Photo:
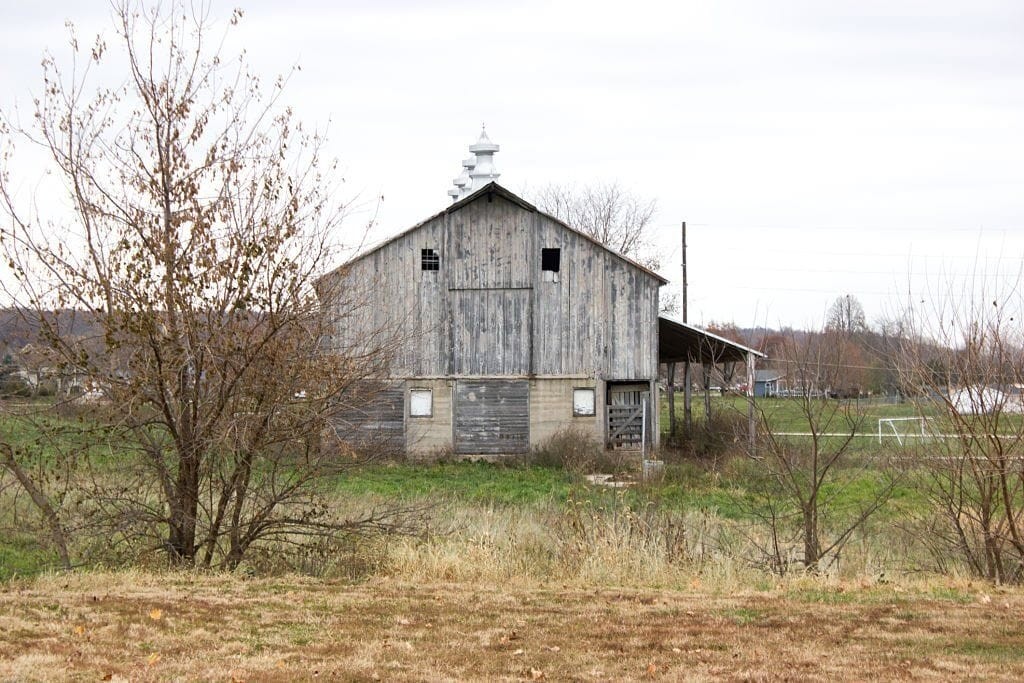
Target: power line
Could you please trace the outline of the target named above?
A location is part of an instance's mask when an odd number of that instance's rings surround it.
[[[864,275],[892,275],[902,277],[913,274],[903,270],[890,270],[884,271],[839,269],[833,268],[823,269],[758,267],[758,272],[798,273],[809,274],[841,274]],[[984,278],[1021,278],[1022,274],[1018,272],[1001,272],[984,274]],[[965,278],[982,277],[971,273],[946,273],[947,277]]]
[[[832,287],[827,289],[811,288],[801,288],[745,285],[722,285],[715,283],[714,289],[733,289],[750,290],[770,292],[790,292],[836,294],[838,288]],[[858,289],[856,293],[861,294],[879,295],[880,296],[905,293],[898,290],[889,290],[883,291]]]
[[[962,226],[938,227],[933,225],[916,227],[896,225],[874,224],[867,223],[854,226],[831,225],[813,225],[780,224],[772,225],[734,224],[687,222],[692,226],[728,230],[754,230],[775,231],[779,230],[807,232],[856,232],[860,233],[868,231],[922,233],[938,234],[952,232],[974,233],[978,234],[1018,232],[1024,230],[1024,226],[1018,225],[986,226],[978,226],[970,227]],[[670,228],[670,224],[655,226],[659,228]]]

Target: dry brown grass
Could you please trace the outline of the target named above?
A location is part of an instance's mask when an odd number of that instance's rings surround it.
[[[0,586],[0,680],[306,680],[311,679],[428,681],[461,680],[720,680],[1019,679],[1024,678],[1024,592],[956,581],[908,586],[849,585],[806,579],[734,594],[705,589],[696,578],[688,590],[584,588],[559,585],[496,586],[485,582],[415,584],[391,578],[353,585],[299,578],[256,579],[128,572],[47,577]]]

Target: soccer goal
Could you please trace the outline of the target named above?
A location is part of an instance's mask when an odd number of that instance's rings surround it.
[[[884,437],[895,437],[899,445],[903,446],[906,440],[913,439],[924,439],[929,438],[933,435],[929,425],[931,418],[919,417],[904,417],[900,418],[878,418],[878,443],[882,443]]]

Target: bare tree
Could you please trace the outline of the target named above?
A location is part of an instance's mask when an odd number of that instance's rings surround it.
[[[826,319],[826,329],[843,332],[847,335],[866,331],[867,327],[865,313],[862,305],[856,297],[850,294],[846,294],[837,298],[830,307]]]
[[[656,212],[656,201],[644,199],[626,190],[616,183],[604,183],[584,186],[550,184],[541,188],[532,195],[538,207],[622,255],[630,258],[651,269],[657,269],[660,263],[650,238],[651,222]]]
[[[933,421],[922,457],[924,489],[934,505],[928,523],[928,541],[937,560],[945,565],[952,557],[961,559],[973,574],[998,582],[1024,582],[1024,405],[1020,388],[1024,387],[1024,336],[1019,325],[1024,309],[1019,276],[1012,286],[994,289],[982,276],[972,287],[949,286],[905,312],[897,361],[901,382],[917,401],[920,415]]]
[[[335,320],[321,311],[314,285],[329,263],[342,215],[330,164],[321,159],[323,137],[303,127],[279,101],[286,79],[279,78],[266,90],[241,60],[222,57],[208,7],[177,0],[156,5],[127,0],[114,6],[117,32],[114,55],[100,36],[87,47],[70,31],[71,61],[65,66],[49,54],[43,60],[43,85],[30,126],[4,118],[5,153],[0,195],[7,216],[0,230],[5,256],[16,277],[15,302],[36,315],[49,353],[63,371],[83,375],[99,399],[90,415],[104,425],[97,433],[124,458],[110,477],[95,469],[82,476],[93,527],[126,548],[163,550],[176,564],[235,567],[258,540],[295,543],[347,533],[360,521],[337,519],[317,495],[319,482],[340,472],[338,449],[324,442],[335,437],[333,414],[347,403],[368,399],[360,394],[385,367],[386,340],[363,340],[359,352],[324,357],[319,351]],[[20,201],[9,173],[14,141],[43,148],[71,203],[70,215],[40,215],[41,200]],[[71,334],[60,315],[69,308],[91,318],[84,333]],[[95,75],[124,66],[124,82],[90,87]],[[331,292],[334,317],[360,305],[342,292]],[[18,456],[17,447],[4,457],[9,468]]]
[[[799,563],[804,569],[815,571],[838,559],[847,542],[889,498],[898,480],[898,472],[881,456],[867,457],[856,448],[857,433],[864,425],[864,414],[854,402],[829,400],[821,389],[835,383],[842,364],[845,345],[831,332],[817,334],[789,335],[784,344],[792,395],[786,401],[796,405],[800,418],[799,427],[790,430],[804,434],[781,435],[773,432],[770,408],[760,407],[760,437],[756,453],[755,500],[750,510],[768,532],[767,541],[760,543],[763,558],[771,569],[781,574],[789,570],[794,549],[799,548]],[[873,491],[867,497],[846,495],[864,477],[877,478]]]

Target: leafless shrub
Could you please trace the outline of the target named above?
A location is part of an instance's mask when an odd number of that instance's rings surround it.
[[[607,450],[592,434],[577,429],[567,428],[557,432],[542,443],[532,448],[526,459],[527,464],[539,466],[560,468],[575,474],[604,473],[620,473],[630,468],[629,458],[620,451]],[[637,463],[632,463],[634,469]]]
[[[826,388],[837,385],[846,331],[831,329],[820,335],[807,335],[801,339],[791,336],[786,345],[786,354],[797,392],[791,399],[799,408],[803,435],[785,436],[773,432],[768,416],[761,411],[758,438],[748,471],[752,499],[737,500],[759,523],[759,529],[748,536],[760,563],[774,573],[782,575],[797,567],[804,571],[821,571],[835,563],[856,531],[888,501],[902,473],[882,457],[866,458],[856,456],[852,453],[855,436],[864,423],[864,414],[856,403],[828,399]],[[868,496],[852,498],[844,505],[844,491],[869,472],[881,477],[876,489]]]
[[[929,540],[939,565],[949,563],[942,553],[962,560],[973,574],[998,582],[1019,583],[1024,581],[1024,412],[1021,389],[1024,384],[1024,341],[1020,321],[1024,308],[1020,286],[1020,273],[1010,286],[997,286],[981,273],[967,287],[951,284],[905,312],[902,322],[907,332],[897,356],[902,383],[910,389],[922,415],[935,416],[936,438],[930,439],[920,461],[924,489],[933,505],[936,523],[932,525]]]
[[[747,416],[735,410],[713,410],[709,416],[693,425],[689,431],[680,430],[672,444],[688,456],[714,464],[722,458],[745,450],[749,431]]]

